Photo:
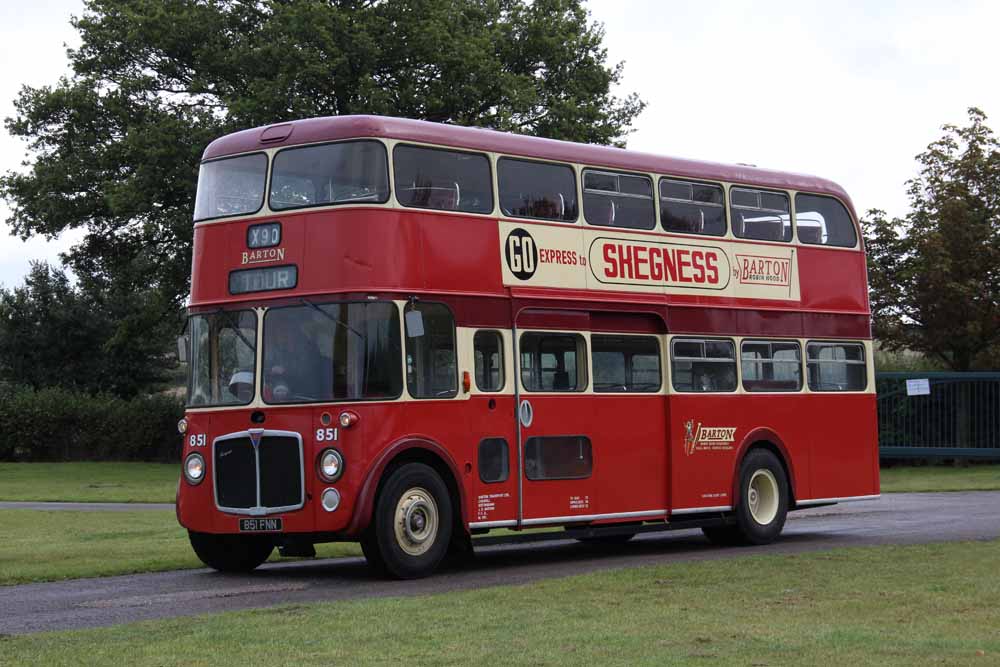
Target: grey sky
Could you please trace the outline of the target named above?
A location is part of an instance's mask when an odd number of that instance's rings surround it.
[[[967,106],[980,106],[990,117],[990,125],[1000,131],[1000,86],[996,86],[1000,47],[995,31],[1000,22],[1000,3],[986,1],[920,2],[672,2],[652,0],[590,0],[593,17],[605,24],[610,61],[626,60],[623,91],[637,91],[650,105],[637,122],[628,147],[648,152],[726,162],[746,162],[777,169],[811,173],[838,181],[852,196],[859,213],[874,206],[899,216],[907,211],[904,181],[917,172],[913,156],[939,135],[942,123],[965,124]],[[0,2],[0,117],[13,114],[13,100],[21,84],[51,85],[67,70],[63,43],[76,44],[76,34],[68,24],[69,14],[82,11],[81,0],[42,0],[31,3]],[[25,243],[7,235],[0,230],[0,284],[19,285],[31,259],[53,259],[80,236],[73,232],[51,243],[39,238]],[[0,131],[0,170],[17,169],[25,153],[24,146]],[[5,220],[9,209],[0,201],[0,214]]]

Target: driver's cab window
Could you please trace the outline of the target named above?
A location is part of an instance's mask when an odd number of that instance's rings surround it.
[[[458,385],[454,318],[448,307],[443,304],[414,302],[406,305],[404,319],[406,331],[406,373],[409,392],[415,398],[448,398],[456,396]]]
[[[254,396],[256,365],[256,340],[257,316],[252,310],[237,311],[221,311],[205,315],[195,315],[190,318],[185,335],[185,344],[188,350],[190,364],[187,403],[191,406],[243,405],[251,402]]]

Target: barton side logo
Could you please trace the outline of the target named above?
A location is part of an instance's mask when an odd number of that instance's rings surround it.
[[[538,248],[530,234],[522,228],[515,228],[509,234],[505,243],[505,257],[509,269],[514,276],[521,280],[529,280],[535,272],[538,264]]]
[[[699,422],[696,427],[694,420],[687,420],[684,424],[684,450],[688,456],[699,450],[730,450],[734,447],[736,427],[705,427]]]

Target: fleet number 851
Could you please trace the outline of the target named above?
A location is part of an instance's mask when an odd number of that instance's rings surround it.
[[[315,434],[316,442],[322,442],[326,441],[333,442],[338,440],[338,428],[317,428]]]

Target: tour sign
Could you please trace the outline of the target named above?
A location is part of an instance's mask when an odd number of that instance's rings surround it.
[[[234,295],[247,293],[291,289],[297,286],[297,267],[293,265],[249,269],[233,271],[229,274],[229,292]]]

